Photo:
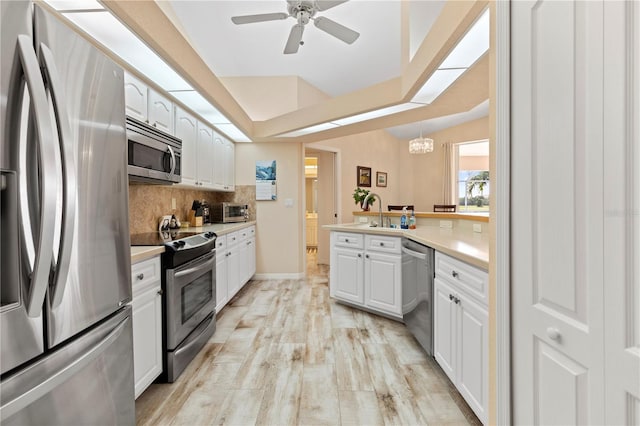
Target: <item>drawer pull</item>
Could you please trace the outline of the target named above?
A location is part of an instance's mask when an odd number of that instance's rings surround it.
[[[139,280],[143,280],[144,278],[144,274],[142,273],[139,274],[135,277]]]
[[[163,294],[163,290],[161,289],[157,291],[158,296],[159,295],[162,295]]]
[[[458,278],[459,277],[459,273],[454,270],[452,271],[452,275],[454,278]]]
[[[364,256],[367,258],[368,260],[370,257],[368,254]]]
[[[460,304],[460,299],[456,297],[454,297],[454,303],[456,304]]]
[[[360,253],[358,253],[358,258],[361,258],[362,256],[362,254]]]
[[[345,242],[348,243],[349,243],[349,239],[347,238],[345,238]]]
[[[449,299],[452,300],[454,299],[454,296],[451,294],[449,294]]]
[[[384,246],[384,242],[380,242],[379,244],[382,248]]]

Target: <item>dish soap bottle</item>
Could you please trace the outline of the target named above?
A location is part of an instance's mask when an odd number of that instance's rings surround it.
[[[408,229],[416,229],[416,221],[415,214],[414,210],[412,210],[411,215],[409,219],[409,224]]]
[[[408,229],[407,216],[407,208],[405,205],[402,210],[402,214],[400,224],[400,228],[403,229]]]

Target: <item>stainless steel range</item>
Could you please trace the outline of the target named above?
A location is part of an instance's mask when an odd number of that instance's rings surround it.
[[[215,330],[215,315],[216,295],[215,246],[216,234],[212,232],[200,233],[156,232],[145,234],[135,234],[131,236],[131,245],[165,245],[165,252],[162,257],[163,319],[163,338],[164,350],[163,373],[160,377],[160,381],[174,382],[213,334]]]

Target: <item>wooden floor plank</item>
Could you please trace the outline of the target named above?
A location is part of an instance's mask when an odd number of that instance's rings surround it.
[[[303,374],[303,380],[300,405],[299,423],[305,425],[340,425],[340,408],[336,378],[335,367],[331,364],[313,364],[309,365],[305,364]]]

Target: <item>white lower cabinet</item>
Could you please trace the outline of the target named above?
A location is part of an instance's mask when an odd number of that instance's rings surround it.
[[[473,267],[436,251],[436,276],[434,282],[434,357],[483,424],[488,422],[488,309],[485,301],[488,278],[486,272]]]
[[[134,363],[134,372],[135,394],[136,399],[162,372],[162,300],[161,279],[160,256],[149,259],[132,265],[132,284],[133,292],[132,311]]]
[[[216,312],[220,312],[225,305],[231,300],[250,279],[255,273],[256,269],[255,230],[255,226],[249,226],[249,227],[224,235],[218,237],[216,241]]]
[[[401,270],[402,266],[401,249],[401,237],[355,234],[339,232],[331,232],[331,250],[330,291],[332,297],[370,310],[399,318],[402,318],[402,305]]]

